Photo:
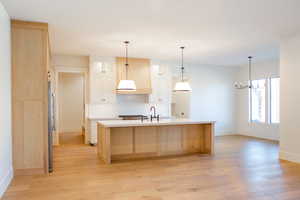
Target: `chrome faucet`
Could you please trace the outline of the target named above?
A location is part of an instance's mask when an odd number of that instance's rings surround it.
[[[154,111],[154,118],[156,115],[156,110],[155,106],[151,106],[150,109],[150,113],[151,113],[153,109]],[[152,114],[151,115],[152,117]]]
[[[152,123],[153,118],[156,118],[158,123],[159,119],[159,115],[156,115],[156,107],[155,106],[151,106],[150,109],[150,119]],[[152,109],[154,112],[152,116]]]

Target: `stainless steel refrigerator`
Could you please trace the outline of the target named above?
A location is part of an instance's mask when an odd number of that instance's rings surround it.
[[[56,128],[55,127],[55,96],[53,92],[52,93],[51,81],[48,81],[48,159],[49,167],[48,165],[49,171],[49,172],[53,172],[53,132],[54,132]]]

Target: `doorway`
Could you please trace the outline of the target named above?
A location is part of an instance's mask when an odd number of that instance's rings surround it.
[[[59,72],[58,75],[58,89],[57,93],[58,95],[57,99],[58,105],[58,124],[59,144],[61,145],[84,144],[84,124],[85,108],[84,110],[85,102],[85,73]]]

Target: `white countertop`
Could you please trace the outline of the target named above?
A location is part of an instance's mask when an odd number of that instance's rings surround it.
[[[89,120],[93,120],[102,121],[113,120],[117,121],[118,120],[122,120],[122,118],[116,117],[111,117],[113,118],[105,117],[107,118],[103,117],[98,117],[90,116],[86,118]]]
[[[119,117],[102,117],[92,116],[88,116],[87,119],[90,120],[103,121],[114,120],[118,121],[116,120],[123,120],[123,118]],[[161,119],[170,119],[170,117],[168,116],[160,116]]]
[[[126,127],[145,126],[154,126],[171,125],[175,125],[194,124],[212,124],[216,122],[214,121],[203,121],[188,119],[162,119],[158,122],[154,119],[152,123],[150,120],[144,120],[142,123],[141,120],[116,120],[102,121],[98,121],[98,123],[104,126],[109,128],[114,127]]]

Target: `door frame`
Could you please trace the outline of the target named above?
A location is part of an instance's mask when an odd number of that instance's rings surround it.
[[[88,68],[76,67],[70,67],[59,66],[55,67],[55,111],[55,120],[56,128],[55,132],[53,136],[53,143],[54,145],[58,145],[60,144],[59,141],[60,126],[59,121],[59,89],[59,73],[78,73],[83,74],[84,82],[84,117],[83,115],[84,119],[85,120],[87,113],[86,114],[86,109],[88,94]]]

